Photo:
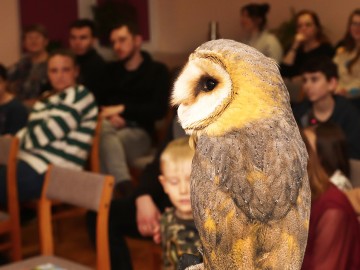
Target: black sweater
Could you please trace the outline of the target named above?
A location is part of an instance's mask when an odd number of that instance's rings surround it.
[[[149,54],[142,51],[143,61],[137,69],[133,71],[128,71],[124,68],[124,64],[120,61],[109,63],[106,70],[106,92],[101,96],[102,105],[112,105],[125,104],[125,110],[122,114],[129,126],[133,125],[141,127],[148,131],[151,135],[153,131],[155,121],[164,117],[168,109],[169,90],[170,86],[168,70],[165,65],[152,60]]]

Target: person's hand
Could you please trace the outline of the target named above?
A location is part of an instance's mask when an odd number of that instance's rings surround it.
[[[121,104],[120,105],[106,106],[101,107],[101,116],[104,118],[108,118],[112,116],[121,114],[125,109],[125,105]]]
[[[150,196],[151,195],[141,195],[136,200],[136,214],[137,226],[139,231],[142,236],[152,236],[157,244],[160,242],[160,218],[161,214]]]
[[[119,129],[120,129],[126,126],[126,120],[122,117],[119,115],[116,114],[107,118],[110,123],[114,128]]]
[[[298,49],[300,45],[304,42],[305,38],[305,36],[301,33],[297,33],[295,36],[293,43],[291,47],[291,49],[296,50]]]

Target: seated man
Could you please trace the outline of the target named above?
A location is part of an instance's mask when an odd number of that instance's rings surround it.
[[[20,140],[20,151],[18,157],[17,175],[19,200],[24,201],[39,198],[42,188],[43,180],[49,164],[53,164],[69,168],[78,169],[82,169],[87,159],[97,121],[97,116],[98,110],[93,96],[85,87],[76,84],[76,78],[78,74],[78,68],[75,63],[75,58],[71,52],[65,51],[57,51],[50,56],[48,62],[48,75],[53,88],[47,97],[36,102],[28,120],[27,126],[17,133]],[[0,202],[4,202],[6,195],[6,178],[5,167],[0,167]]]
[[[70,48],[75,55],[78,64],[80,68],[80,73],[78,78],[78,82],[83,85],[87,88],[94,94],[97,101],[99,104],[101,102],[98,97],[103,89],[103,80],[105,68],[105,62],[95,49],[94,45],[96,41],[96,31],[94,22],[88,19],[80,19],[75,21],[70,25],[69,36],[69,42]]]
[[[299,125],[303,128],[325,122],[333,122],[340,126],[345,134],[350,158],[356,159],[360,159],[360,116],[358,110],[345,97],[334,94],[338,81],[338,77],[337,68],[330,58],[325,57],[310,59],[303,67],[302,72],[303,83],[302,86],[307,98],[303,102],[293,105],[293,109],[294,115]]]
[[[168,107],[169,85],[169,78],[167,69],[163,64],[153,61],[148,53],[141,51],[142,39],[136,25],[130,22],[116,24],[110,34],[110,39],[113,45],[113,49],[120,60],[109,64],[107,71],[107,92],[102,100],[106,100],[105,106],[102,107],[101,115],[104,119],[102,129],[100,147],[100,156],[103,172],[114,176],[119,190],[122,190],[124,194],[129,193],[131,189],[131,184],[128,163],[132,163],[135,159],[145,154],[149,151],[151,144],[151,136],[154,131],[154,124],[155,120],[160,119],[165,115]]]
[[[10,88],[21,101],[30,109],[36,101],[39,96],[50,87],[47,77],[46,64],[48,57],[47,47],[48,43],[48,35],[46,29],[41,25],[32,25],[25,29],[23,37],[23,43],[26,53],[18,62],[9,69],[9,76]]]

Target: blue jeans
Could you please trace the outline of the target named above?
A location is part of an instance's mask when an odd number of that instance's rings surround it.
[[[17,166],[17,174],[18,196],[20,202],[28,201],[34,199],[40,198],[41,193],[45,174],[39,174],[29,165],[25,162],[19,159]],[[6,166],[0,166],[0,204],[6,204],[7,200],[6,191]]]

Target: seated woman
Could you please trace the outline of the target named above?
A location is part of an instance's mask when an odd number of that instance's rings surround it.
[[[266,15],[271,7],[267,4],[260,4],[252,3],[246,5],[241,8],[240,15],[240,22],[241,24],[243,37],[241,41],[246,44],[253,47],[261,52],[265,55],[274,59],[279,63],[282,59],[283,55],[283,50],[281,45],[276,36],[270,33],[265,29],[267,21]]]
[[[310,127],[304,130],[303,136],[309,154],[308,171],[310,185],[312,196],[312,203],[309,228],[308,241],[305,253],[302,269],[307,270],[320,269],[333,270],[360,269],[360,227],[353,209],[345,194],[329,181],[329,178],[321,164],[314,148],[316,140],[316,136],[314,132]]]
[[[280,66],[281,75],[286,78],[297,79],[303,64],[310,59],[321,56],[327,56],[332,58],[334,54],[334,50],[323,32],[319,18],[315,12],[307,10],[304,10],[297,13],[296,18],[295,17],[297,30],[293,43],[287,52]]]
[[[22,128],[26,125],[27,121],[28,113],[26,107],[10,93],[8,91],[7,71],[5,67],[0,64],[0,135],[13,135]]]
[[[76,84],[76,78],[78,74],[78,70],[73,54],[67,51],[55,51],[49,58],[47,71],[53,90],[49,92],[47,96],[35,103],[34,107],[31,113],[26,127],[19,131],[17,135],[20,140],[20,150],[17,170],[18,182],[19,200],[24,201],[40,197],[44,176],[49,164],[53,164],[74,169],[82,169],[88,156],[93,136],[97,121],[98,110],[93,95],[86,89],[82,86]],[[5,193],[5,169],[0,167],[0,201],[6,198]]]
[[[339,73],[339,84],[337,88],[337,93],[345,95],[351,98],[356,97],[360,97],[360,9],[355,9],[351,14],[349,18],[346,33],[342,43],[343,43],[343,46],[339,47],[334,58],[334,62],[337,64]]]

